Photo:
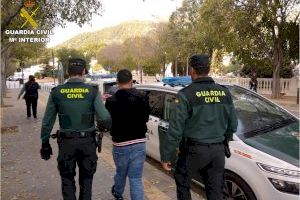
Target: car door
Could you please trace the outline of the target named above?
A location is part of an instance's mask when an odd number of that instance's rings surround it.
[[[159,142],[158,125],[163,116],[164,98],[164,93],[160,91],[146,91],[147,94],[149,98],[150,109],[150,113],[149,120],[147,124],[148,130],[147,128],[146,138],[147,140],[146,145],[146,149],[147,155],[148,155],[156,160],[160,161],[159,144]]]
[[[168,145],[168,142],[167,131],[169,127],[169,121],[171,114],[171,113],[176,105],[175,100],[176,102],[176,94],[169,93],[165,93],[164,103],[163,112],[163,116],[159,122],[158,124],[159,140],[160,146],[159,144],[160,152],[163,152],[163,148]],[[173,162],[176,160],[176,157],[174,157]]]

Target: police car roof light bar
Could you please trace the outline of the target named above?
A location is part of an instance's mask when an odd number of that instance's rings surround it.
[[[178,86],[182,86],[184,87],[192,83],[192,80],[190,76],[183,76],[181,77],[166,77],[162,79],[163,84],[164,82],[164,86],[167,85],[168,85],[172,87]]]

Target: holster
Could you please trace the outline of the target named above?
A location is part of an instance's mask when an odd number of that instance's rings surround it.
[[[50,135],[52,139],[60,138],[59,137],[59,135],[60,131],[58,129],[55,134]]]
[[[226,136],[224,142],[223,140],[225,155],[228,159],[229,158],[231,157],[231,152],[229,146],[229,141],[227,137]]]
[[[101,131],[97,129],[96,130],[96,143],[98,148],[98,152],[101,153],[102,147],[102,141],[103,135],[103,131]]]
[[[184,139],[183,137],[179,144],[179,152],[183,153],[184,154],[188,153],[187,152],[187,138],[184,137]]]
[[[52,139],[57,139],[58,143],[61,139],[60,136],[60,130],[57,130],[55,134],[50,135]]]

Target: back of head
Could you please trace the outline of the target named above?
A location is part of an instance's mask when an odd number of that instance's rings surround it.
[[[196,71],[197,75],[208,75],[208,74],[210,70],[210,65],[209,56],[205,54],[193,54],[189,59],[189,66],[193,68]]]
[[[77,58],[71,58],[70,60],[69,58],[68,72],[69,76],[81,76],[83,75],[83,71],[84,71],[86,67],[86,63],[83,59]],[[84,72],[87,73],[87,72],[88,71]]]
[[[34,82],[35,81],[35,77],[33,75],[29,75],[29,80],[30,82]]]
[[[129,70],[125,69],[120,70],[117,74],[117,80],[118,84],[126,84],[132,81],[132,74]]]

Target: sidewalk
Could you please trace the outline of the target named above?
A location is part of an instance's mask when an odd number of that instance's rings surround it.
[[[20,99],[18,102],[16,99],[18,90],[9,90],[7,97],[5,100],[5,105],[13,105],[13,107],[2,108],[2,127],[16,127],[15,131],[8,132],[2,131],[1,135],[2,139],[1,143],[2,147],[1,151],[2,157],[1,167],[2,171],[1,181],[2,185],[1,192],[1,199],[6,200],[35,200],[39,199],[48,200],[62,200],[60,181],[60,177],[57,168],[57,146],[54,140],[50,141],[53,150],[53,154],[50,160],[45,161],[40,158],[40,136],[41,120],[45,107],[47,95],[42,93],[41,91],[38,106],[38,120],[26,119],[25,105],[24,100]],[[115,171],[109,165],[100,158],[99,157],[97,172],[94,177],[93,199],[102,200],[106,200],[113,199],[110,193],[110,188],[112,184],[112,178]],[[125,193],[125,198],[129,198],[128,188]],[[77,192],[79,191],[79,187],[77,183]],[[55,129],[57,129],[57,123]]]
[[[48,96],[48,92],[40,92],[38,106],[38,120],[26,119],[26,110],[24,100],[17,101],[18,89],[10,89],[7,94],[8,98],[4,98],[6,107],[2,108],[1,147],[1,153],[2,157],[1,168],[2,172],[1,177],[1,199],[6,200],[62,200],[61,185],[59,173],[57,169],[57,144],[52,138],[50,142],[53,150],[53,154],[50,160],[45,161],[40,158],[40,131],[42,118],[45,108]],[[176,199],[176,191],[174,179],[168,174],[161,170],[161,166],[155,167],[158,163],[148,158],[144,166],[144,175],[143,179],[144,189],[144,200],[169,200]],[[113,183],[113,178],[115,171],[114,165],[111,153],[111,139],[106,135],[103,140],[103,144],[102,153],[98,155],[98,165],[93,184],[93,200],[113,200],[110,190]],[[203,189],[197,189],[200,195],[193,193],[193,200],[203,200]],[[124,195],[125,200],[130,200],[129,189],[129,184],[127,183]],[[77,197],[79,192],[78,179],[78,168],[77,170],[77,177],[75,178],[77,186]],[[54,130],[58,128],[56,123]]]

